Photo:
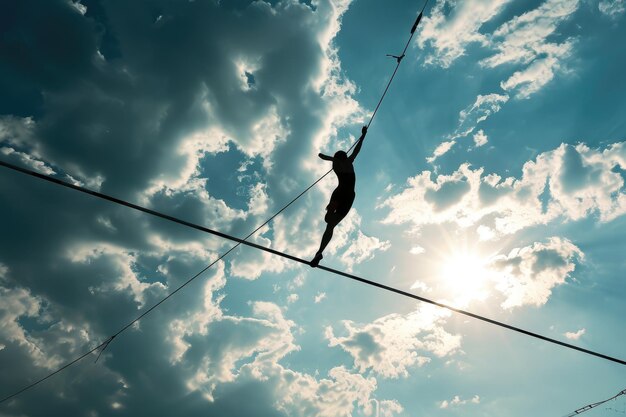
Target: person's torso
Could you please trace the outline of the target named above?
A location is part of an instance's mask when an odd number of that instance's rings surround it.
[[[344,161],[333,161],[333,170],[337,176],[339,181],[339,188],[344,189],[354,190],[356,180],[355,173],[353,165],[348,159]]]

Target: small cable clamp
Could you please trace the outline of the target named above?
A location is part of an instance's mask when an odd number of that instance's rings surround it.
[[[108,339],[102,344],[102,348],[99,353],[94,363],[97,363],[100,357],[104,351],[112,341],[115,337],[115,336],[116,335],[112,336]]]
[[[387,57],[391,57],[396,59],[398,64],[400,64],[400,63],[405,56],[405,54],[403,54],[399,56],[394,55],[390,54],[386,54]]]

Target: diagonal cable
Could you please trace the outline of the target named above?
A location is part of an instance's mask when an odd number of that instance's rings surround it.
[[[230,240],[296,262],[306,265],[311,264],[307,260],[270,248],[229,235],[179,218],[95,191],[15,165],[0,160],[0,165],[25,174],[108,201],[185,226],[222,238]],[[617,363],[626,366],[626,361],[564,342],[492,319],[438,302],[352,274],[321,265],[317,268],[347,278],[390,292],[433,305],[494,325],[528,336]],[[126,325],[118,334],[131,326]]]

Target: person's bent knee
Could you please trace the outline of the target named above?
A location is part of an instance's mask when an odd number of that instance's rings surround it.
[[[325,222],[326,222],[328,227],[332,227],[333,228],[337,226],[340,221],[340,219],[335,215],[328,215],[326,216],[325,217]]]

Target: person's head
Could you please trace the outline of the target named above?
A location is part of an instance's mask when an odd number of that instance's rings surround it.
[[[338,151],[334,154],[334,158],[340,160],[347,160],[347,154],[345,151],[341,150],[339,151]]]

